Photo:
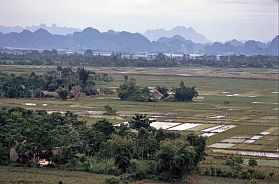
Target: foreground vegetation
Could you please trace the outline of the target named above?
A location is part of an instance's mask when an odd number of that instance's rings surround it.
[[[9,152],[11,148],[15,148],[17,155],[16,161],[21,164],[29,166],[33,166],[40,165],[40,160],[44,159],[55,163],[55,165],[60,165],[79,170],[90,171],[92,168],[90,159],[95,158],[102,161],[106,166],[102,172],[117,175],[126,173],[130,174],[131,179],[143,179],[147,177],[155,177],[161,180],[181,180],[198,166],[199,162],[204,159],[205,153],[205,138],[193,134],[183,137],[179,134],[172,133],[161,130],[157,130],[150,127],[151,121],[146,116],[137,114],[129,123],[129,126],[123,124],[115,128],[112,124],[105,120],[99,121],[90,128],[86,128],[86,123],[78,120],[72,113],[68,112],[64,115],[58,113],[54,113],[50,115],[43,111],[35,111],[18,108],[4,108],[0,109],[1,125],[0,133],[1,143],[1,163],[5,164],[9,163]],[[113,159],[113,164],[108,167],[108,159]],[[58,147],[62,152],[56,153],[52,150]],[[143,168],[143,164],[136,160],[140,160],[145,163]]]
[[[35,111],[18,108],[3,107],[0,111],[1,123],[0,135],[1,141],[1,164],[9,164],[9,152],[12,148],[16,150],[17,154],[16,163],[23,166],[40,166],[42,158],[50,162],[47,166],[103,174],[115,175],[116,177],[105,179],[106,183],[117,182],[131,182],[144,179],[148,179],[166,181],[182,181],[191,176],[198,175],[231,178],[235,178],[247,180],[273,180],[274,172],[263,173],[262,171],[255,169],[257,165],[257,160],[249,160],[248,167],[243,165],[243,159],[238,157],[228,159],[221,165],[204,166],[200,168],[199,163],[204,160],[206,155],[205,151],[206,139],[195,134],[183,135],[179,133],[169,132],[161,129],[157,130],[149,126],[152,121],[144,115],[136,114],[129,122],[129,126],[122,124],[116,127],[106,120],[101,120],[91,126],[93,127],[87,127],[85,122],[78,120],[76,116],[69,112],[64,115],[57,113],[53,113],[49,115],[44,111]],[[56,153],[54,149],[61,148],[61,152]]]

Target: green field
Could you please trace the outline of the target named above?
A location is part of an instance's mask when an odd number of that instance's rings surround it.
[[[90,173],[75,171],[69,171],[47,168],[34,168],[20,167],[16,167],[0,166],[0,184],[33,184],[37,183],[44,184],[58,184],[60,181],[64,184],[100,184],[104,183],[105,179],[110,176],[105,175]],[[239,184],[245,184],[249,181],[244,180],[225,178],[210,177],[200,176],[191,176],[186,180],[193,183],[202,184],[217,184],[215,183],[224,184],[230,183]],[[278,180],[267,180],[263,181],[256,182],[260,184],[275,183],[274,184],[278,182]],[[138,182],[135,182],[135,184],[158,184],[160,183],[149,181],[142,181]]]
[[[84,184],[88,183],[93,184],[97,184],[104,183],[104,181],[107,176],[105,175],[89,173],[84,172],[72,171],[66,171],[54,169],[40,168],[35,168],[7,167],[1,166],[0,169],[0,183],[3,184],[16,184],[14,183],[21,184],[41,183],[50,184],[58,184],[60,180],[61,181],[66,184]]]
[[[113,76],[114,80],[108,83],[104,82],[97,82],[97,87],[108,87],[114,89],[118,87],[124,80],[123,75],[129,73],[129,78],[133,77],[140,87],[151,87],[163,85],[169,88],[177,87],[182,79],[187,86],[195,86],[200,96],[192,102],[168,102],[148,103],[120,101],[117,97],[117,94],[91,97],[82,96],[78,99],[63,101],[55,99],[0,99],[0,105],[20,106],[32,109],[42,109],[50,111],[58,111],[62,112],[69,111],[84,113],[80,118],[88,121],[88,126],[98,120],[104,118],[108,119],[115,124],[129,120],[134,113],[143,113],[151,116],[156,116],[158,121],[168,121],[170,120],[183,123],[190,122],[213,126],[221,123],[225,124],[236,125],[236,127],[227,131],[208,138],[208,144],[212,144],[234,136],[242,136],[240,135],[252,136],[273,127],[278,127],[278,92],[278,82],[275,77],[279,75],[276,70],[262,69],[220,69],[204,67],[205,68],[194,68],[170,68],[172,69],[161,68],[85,68],[102,73],[107,73]],[[264,141],[258,141],[250,145],[236,145],[234,149],[265,151],[275,151],[278,147],[278,129],[269,135],[269,139]],[[18,73],[35,71],[41,73],[44,71],[56,69],[55,67],[11,66],[1,66],[2,71]],[[103,111],[106,104],[108,104],[118,112],[116,116],[106,116],[87,113],[87,111]],[[217,115],[226,116],[221,119],[212,119],[208,116],[219,116]],[[26,106],[25,103],[33,103],[38,104],[35,106]],[[181,76],[182,73],[192,75],[190,76]],[[42,106],[42,104],[47,104],[47,106]],[[196,133],[200,133],[199,129]]]

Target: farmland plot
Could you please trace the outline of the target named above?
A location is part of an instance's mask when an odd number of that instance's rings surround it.
[[[213,144],[207,147],[212,148],[223,148],[221,149],[230,148],[232,147],[236,144],[229,143],[217,143]]]
[[[175,126],[179,125],[182,123],[167,122],[153,122],[149,125],[155,128],[156,129],[168,129]]]
[[[212,152],[216,153],[220,153],[236,155],[248,156],[252,157],[256,157],[273,158],[278,159],[279,157],[279,153],[273,152],[269,152],[253,151],[240,151],[236,150],[222,149],[212,149]]]
[[[122,101],[117,97],[117,93],[109,95],[97,96],[82,96],[78,99],[64,101],[57,99],[14,99],[0,98],[0,106],[22,106],[25,108],[39,110],[46,110],[48,113],[66,111],[77,113],[79,118],[88,121],[90,125],[100,119],[107,118],[111,122],[116,124],[125,121],[129,121],[135,113],[146,114],[151,118],[157,119],[158,123],[153,123],[151,126],[168,130],[178,130],[194,131],[205,137],[208,137],[207,142],[209,146],[215,143],[227,143],[236,144],[231,149],[238,147],[239,151],[246,151],[245,147],[257,150],[276,150],[276,144],[279,140],[274,138],[278,135],[278,80],[278,71],[274,70],[272,76],[272,80],[264,80],[267,78],[271,79],[270,70],[254,70],[237,72],[236,78],[208,78],[206,72],[211,75],[215,75],[217,71],[210,68],[146,68],[123,68],[109,67],[105,68],[87,67],[86,69],[102,73],[107,73],[114,77],[114,82],[109,84],[110,88],[118,88],[124,81],[122,72],[132,74],[140,88],[151,86],[163,85],[170,89],[177,87],[182,79],[189,86],[195,86],[201,97],[193,99],[193,102],[183,102],[161,101],[155,104],[152,102],[140,102]],[[29,67],[0,66],[1,70],[12,72],[27,72],[40,70],[41,75],[45,71],[55,70],[55,68],[27,66]],[[108,104],[117,111],[117,116],[103,116],[104,104]],[[107,83],[96,81],[97,88],[108,87]],[[250,78],[250,71],[256,79],[239,79],[240,75],[245,78]],[[229,72],[224,69],[217,70],[223,72],[222,77],[227,76]],[[177,76],[178,73],[192,75],[192,77],[182,76]],[[203,124],[192,128],[188,127],[189,124]],[[254,136],[264,136],[259,139],[249,139]],[[194,71],[199,71],[198,76],[193,74]],[[248,136],[248,137],[237,138],[235,137]]]
[[[177,126],[170,128],[167,130],[179,131],[186,130],[197,127],[203,125],[201,124],[197,124],[187,123],[183,123],[185,124],[181,124]]]
[[[237,126],[234,125],[220,125],[206,129],[202,130],[202,132],[217,133],[225,132],[226,131],[235,127]]]
[[[203,137],[210,137],[216,134],[217,133],[204,133],[200,135]]]
[[[234,143],[241,143],[245,141],[247,139],[243,138],[230,138],[226,139],[220,142]]]

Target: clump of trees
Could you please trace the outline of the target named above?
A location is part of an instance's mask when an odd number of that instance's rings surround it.
[[[126,100],[143,102],[154,101],[156,100],[151,98],[154,96],[151,93],[151,92],[148,87],[141,89],[136,85],[136,81],[132,78],[129,81],[128,76],[124,76],[125,80],[125,83],[120,85],[118,89],[118,95],[121,100]],[[189,87],[185,86],[184,82],[182,80],[179,87],[170,90],[164,86],[157,86],[155,89],[162,94],[162,99],[173,100],[183,102],[188,101],[192,101],[193,98],[198,96],[198,92],[196,91],[195,87]],[[174,94],[173,97],[169,98],[168,99],[170,91]]]
[[[69,67],[64,67],[58,66],[56,70],[47,72],[43,75],[37,75],[34,71],[30,74],[26,73],[17,75],[15,74],[10,74],[0,73],[0,94],[2,97],[15,98],[26,98],[35,97],[37,98],[41,97],[41,92],[44,91],[53,92],[57,92],[60,98],[64,100],[68,98],[74,97],[81,92],[85,93],[87,95],[96,95],[97,91],[95,84],[96,76],[95,72],[88,71],[83,68],[80,68],[76,71]],[[99,81],[103,78],[98,78]]]
[[[149,128],[151,123],[155,121],[149,119],[146,115],[140,114],[135,114],[132,118],[131,122],[130,120],[129,122],[129,126],[133,129],[137,129],[137,130],[141,128]]]
[[[184,82],[182,80],[180,83],[180,86],[173,91],[175,91],[175,95],[174,95],[176,100],[179,101],[192,101],[193,98],[198,96],[198,92],[196,91],[195,87],[189,87],[185,86]]]
[[[265,179],[267,176],[272,178],[272,172],[267,175],[266,174],[261,172],[256,169],[254,169],[256,161],[257,160],[251,159],[248,161],[249,167],[245,167],[243,164],[243,159],[240,157],[233,157],[226,160],[225,161],[224,166],[220,165],[218,167],[218,165],[207,167],[205,168],[204,175],[231,178],[236,178],[248,180],[252,181],[256,179],[259,180]]]
[[[105,115],[116,115],[116,110],[114,109],[108,104],[109,105],[104,106],[105,112],[106,110]]]
[[[175,180],[179,180],[183,178],[185,176],[190,173],[190,172],[194,166],[194,158],[196,153],[193,146],[190,146],[188,142],[184,141],[178,141],[174,143],[175,142],[169,141],[162,141],[161,145],[160,143],[160,148],[156,156],[156,162],[159,163],[157,168],[157,172],[158,172],[161,179],[165,181],[167,181],[171,178]]]
[[[17,161],[22,164],[32,166],[38,165],[40,159],[45,159],[51,161],[57,166],[70,168],[76,170],[81,170],[100,173],[119,175],[123,174],[132,180],[150,178],[168,181],[177,181],[181,180],[191,173],[192,169],[197,168],[205,153],[205,138],[192,134],[185,137],[177,133],[154,129],[150,125],[150,120],[144,115],[135,115],[128,125],[113,126],[113,124],[106,120],[101,120],[97,122],[90,127],[86,126],[86,122],[78,120],[77,116],[70,112],[63,114],[57,113],[49,114],[44,111],[36,111],[15,107],[2,107],[0,110],[0,162],[4,164],[9,162],[9,150],[14,147],[19,157]],[[57,155],[52,151],[55,147],[61,148],[62,152]]]
[[[140,89],[139,86],[136,85],[136,83],[135,79],[131,78],[132,79],[128,79],[128,76],[124,76],[125,78],[125,83],[120,85],[120,86],[118,89],[118,95],[121,100],[128,100],[142,102],[146,102],[150,100],[150,92],[148,88]]]
[[[257,160],[253,159],[249,159],[248,164],[251,168],[252,167],[258,166],[258,164]]]
[[[85,122],[79,121],[73,113],[68,112],[63,115],[58,113],[49,114],[45,111],[34,111],[16,107],[2,107],[0,110],[0,126],[1,162],[4,163],[8,161],[9,157],[9,150],[13,147],[15,147],[19,157],[18,161],[23,164],[30,165],[37,165],[40,159],[52,160],[54,157],[52,150],[55,147],[60,147],[64,148],[63,155],[59,161],[62,163],[74,157],[74,154],[83,151],[81,142],[82,134],[78,134],[75,132],[82,132],[86,130]]]

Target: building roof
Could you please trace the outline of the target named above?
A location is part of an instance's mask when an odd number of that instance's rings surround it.
[[[59,96],[60,95],[56,92],[42,91],[42,94],[49,97],[53,97],[58,98]]]
[[[151,92],[153,95],[152,99],[159,100],[161,100],[164,96],[162,93],[157,90],[155,90]]]

